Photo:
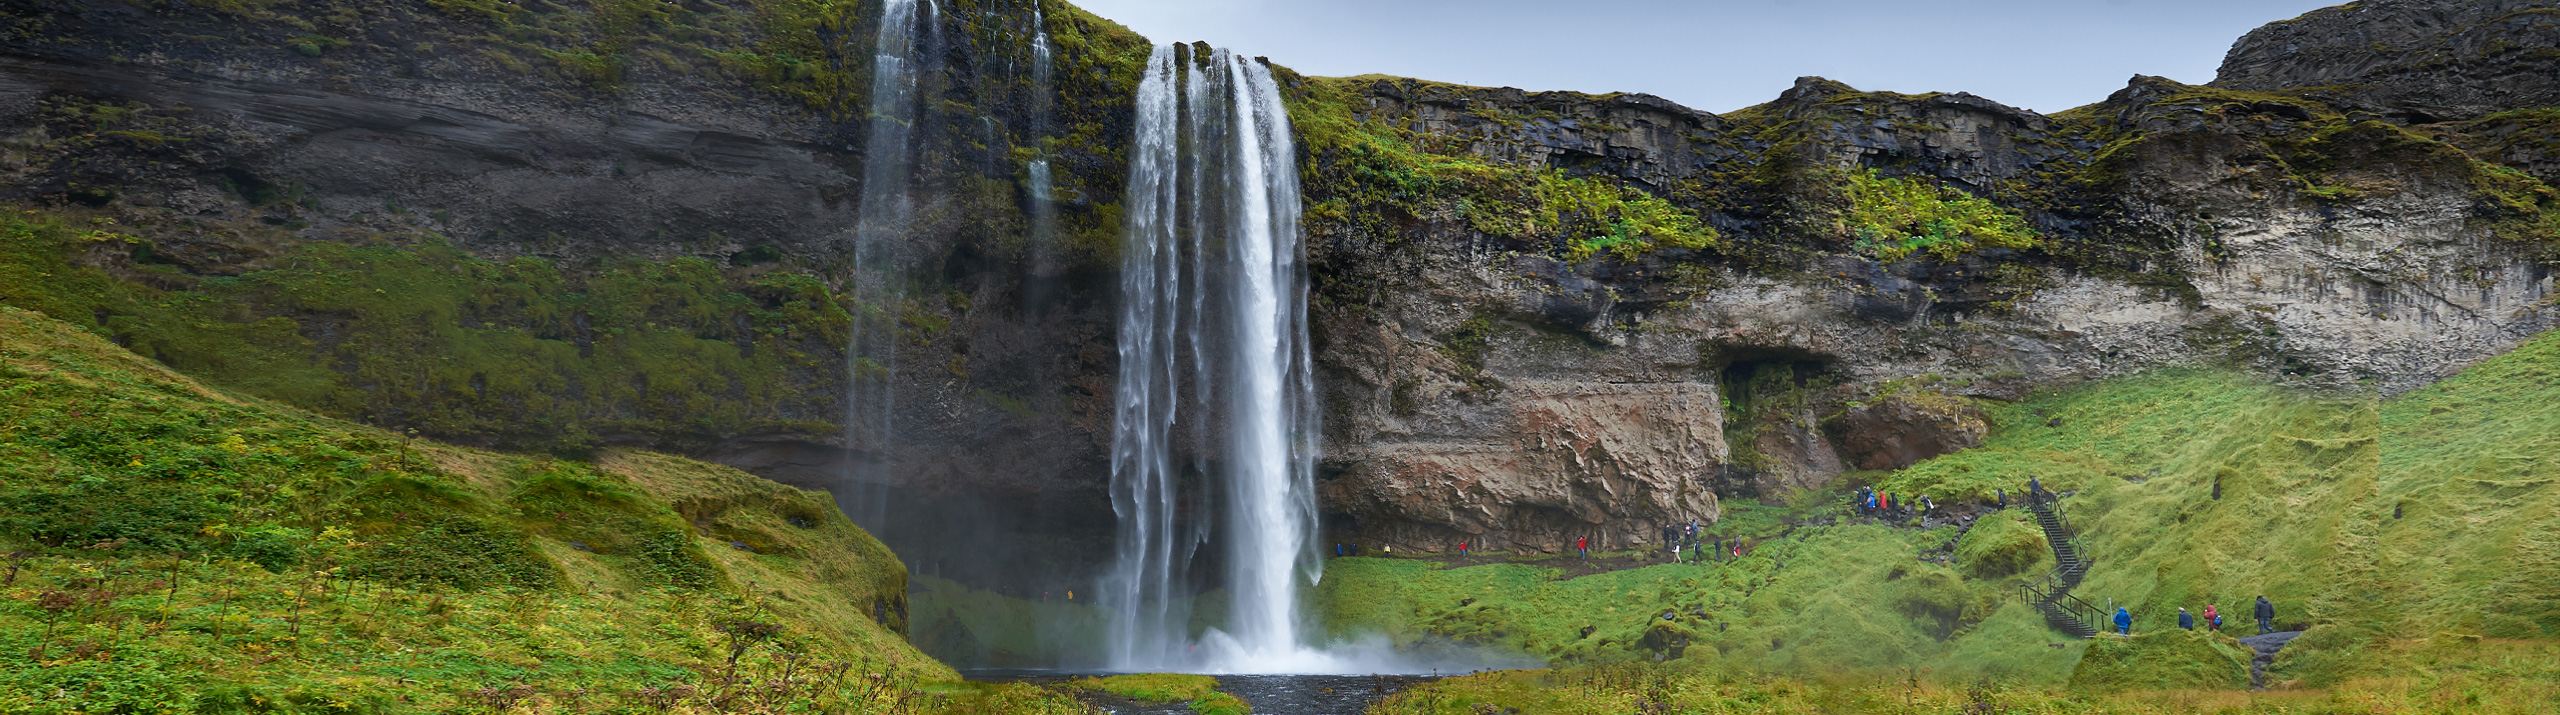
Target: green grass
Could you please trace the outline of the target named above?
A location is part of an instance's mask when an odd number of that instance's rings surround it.
[[[1879,672],[1923,664],[2049,683],[2066,679],[2078,648],[2046,630],[2032,611],[2000,601],[2017,578],[1968,579],[1955,569],[1919,559],[1954,536],[1952,530],[1914,531],[1875,526],[1799,529],[1792,536],[1756,541],[1741,560],[1706,564],[1663,564],[1561,580],[1553,568],[1509,563],[1448,569],[1432,562],[1363,558],[1332,560],[1312,602],[1338,638],[1374,632],[1406,645],[1446,640],[1568,663],[1608,663],[1676,653],[1682,662],[1786,673]]]
[[[743,431],[832,434],[831,409],[843,376],[840,352],[855,306],[810,274],[721,267],[701,259],[622,263],[592,272],[571,272],[541,259],[484,260],[435,240],[300,243],[262,228],[242,229],[267,256],[237,276],[193,276],[150,262],[151,240],[101,216],[46,210],[0,212],[0,304],[35,310],[76,325],[204,381],[327,414],[463,442],[576,454],[597,446],[599,433],[639,433],[677,446],[703,444]]]
[[[2070,682],[2072,689],[2098,691],[2184,689],[2238,689],[2250,686],[2249,665],[2254,653],[2231,636],[2207,631],[2190,631],[2173,628],[2139,633],[2129,637],[2101,637],[2093,641],[2076,667]]]
[[[1728,669],[1626,664],[1533,671],[1500,671],[1445,679],[1407,689],[1369,709],[1369,715],[1477,715],[1484,712],[1524,715],[1616,715],[1622,713],[1742,714],[1933,713],[2044,715],[2165,715],[2185,713],[2221,713],[2227,715],[2379,715],[2387,713],[2461,713],[2483,715],[2540,715],[2560,696],[2560,649],[2549,643],[2501,643],[2472,648],[2435,647],[2408,656],[2443,666],[2390,678],[2359,679],[2324,690],[2256,692],[2232,689],[2165,688],[2131,692],[2071,691],[1986,680],[1939,683],[1917,670],[1879,678],[1840,676],[1788,678]]]
[[[1070,687],[1103,691],[1134,700],[1159,703],[1186,702],[1189,709],[1202,715],[1245,715],[1251,708],[1241,700],[1216,690],[1218,683],[1212,676],[1180,674],[1127,674],[1113,676],[1082,679],[1065,684]]]
[[[905,573],[893,555],[841,516],[827,498],[719,467],[644,452],[606,451],[590,462],[498,454],[417,441],[211,389],[62,322],[0,306],[0,546],[10,553],[0,587],[0,712],[584,712],[700,706],[759,685],[743,711],[1076,711],[1068,698],[1031,687],[952,685],[954,672],[910,648],[899,634]]]
[[[2058,492],[2094,565],[2075,596],[2133,611],[2140,640],[2092,645],[2059,637],[2017,598],[2014,586],[2052,569],[2043,536],[2016,511],[1990,514],[1966,534],[1857,525],[1787,528],[1811,513],[1837,513],[1838,495],[1798,495],[1793,507],[1738,505],[1710,532],[1764,538],[1739,563],[1657,566],[1557,581],[1555,570],[1515,564],[1446,569],[1430,562],[1336,559],[1314,601],[1340,635],[1376,630],[1403,644],[1445,639],[1529,653],[1559,663],[1603,663],[1676,654],[1682,666],[1797,675],[1918,671],[1943,684],[1983,678],[2049,687],[2079,680],[2106,688],[2229,687],[2234,651],[2216,638],[2254,633],[2248,606],[2261,593],[2277,603],[2280,627],[2310,629],[2279,657],[2268,677],[2289,687],[2323,687],[2404,673],[2441,650],[2426,643],[2511,642],[2526,650],[2548,647],[2560,624],[2560,432],[2560,336],[2543,336],[2430,388],[2393,398],[2308,392],[2221,369],[2165,370],[2041,392],[2017,403],[1984,405],[1993,427],[1982,446],[1874,477],[1879,490],[1930,495],[1941,504],[1988,503],[1998,488],[2017,495],[2031,474]],[[2215,636],[2171,634],[2179,606],[2199,613],[2209,603],[2224,611],[2225,629]]]

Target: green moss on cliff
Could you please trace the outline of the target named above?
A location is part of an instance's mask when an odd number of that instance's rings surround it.
[[[0,216],[0,303],[37,310],[110,337],[131,349],[211,382],[332,414],[465,442],[576,453],[613,434],[639,434],[680,449],[745,432],[829,435],[849,305],[811,274],[722,267],[700,259],[617,263],[596,271],[570,272],[542,259],[485,260],[432,240],[284,243],[237,276],[193,276],[144,261],[151,242],[99,217],[20,209]]]
[[[1884,262],[1894,262],[1921,252],[1951,262],[1975,251],[1990,248],[2021,250],[2039,245],[2037,234],[2020,214],[1964,192],[1912,178],[1885,178],[1869,170],[1850,173],[1845,186],[1850,208],[1843,218],[1856,250]]]
[[[1489,163],[1442,137],[1409,128],[1414,118],[1374,115],[1366,101],[1367,87],[1381,78],[1306,78],[1287,73],[1292,122],[1303,142],[1309,199],[1307,215],[1311,232],[1361,237],[1363,241],[1394,241],[1416,219],[1460,220],[1480,233],[1576,262],[1600,258],[1630,263],[1667,249],[1702,251],[1719,246],[1720,236],[1697,212],[1604,176],[1576,177],[1557,169]],[[1488,117],[1498,124],[1512,117]]]

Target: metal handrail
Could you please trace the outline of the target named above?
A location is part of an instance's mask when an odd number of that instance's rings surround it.
[[[2105,632],[2107,623],[2105,611],[2070,593],[2094,561],[2083,546],[2078,533],[2070,524],[2067,513],[2059,504],[2059,495],[2048,490],[2029,491],[2028,505],[2040,515],[2050,515],[2062,536],[2063,545],[2071,550],[2076,564],[2066,566],[2060,564],[2042,580],[2033,584],[2020,586],[2021,591],[2032,604],[2051,609],[2048,614],[2073,619],[2094,632]]]

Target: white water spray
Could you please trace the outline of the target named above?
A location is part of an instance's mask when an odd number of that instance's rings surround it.
[[[1279,88],[1264,65],[1220,50],[1202,58],[1175,46],[1155,48],[1136,98],[1138,133],[1131,151],[1119,329],[1120,367],[1115,419],[1113,491],[1121,542],[1104,603],[1115,624],[1108,657],[1112,669],[1211,672],[1341,672],[1369,668],[1304,644],[1297,592],[1320,574],[1312,543],[1317,524],[1311,481],[1318,433],[1308,347],[1295,149]],[[1203,542],[1223,543],[1228,620],[1194,637],[1188,623],[1189,563]],[[1177,471],[1176,447],[1192,451],[1187,473]]]

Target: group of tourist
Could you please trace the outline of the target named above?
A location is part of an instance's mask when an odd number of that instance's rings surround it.
[[[1856,500],[1856,507],[1860,515],[1872,517],[1907,518],[1914,516],[1924,516],[1934,512],[1935,502],[1926,494],[1912,495],[1896,495],[1876,491],[1869,487],[1861,487]]]
[[[2259,634],[2274,632],[2275,608],[2265,596],[2257,596],[2253,611]],[[2119,606],[2112,617],[2115,629],[2119,635],[2131,635],[2133,617],[2127,607]],[[2208,603],[2204,606],[2202,618],[2207,630],[2218,631],[2222,626],[2222,618],[2216,605]],[[2193,631],[2198,623],[2197,615],[2188,611],[2185,607],[2178,607],[2178,628]]]
[[[1701,548],[1701,525],[1693,519],[1685,525],[1668,524],[1663,527],[1663,538],[1666,551],[1672,563],[1702,563],[1710,559],[1722,560],[1740,557],[1742,542],[1737,538],[1729,543],[1720,538],[1712,538]],[[1587,548],[1584,555],[1587,560]]]

